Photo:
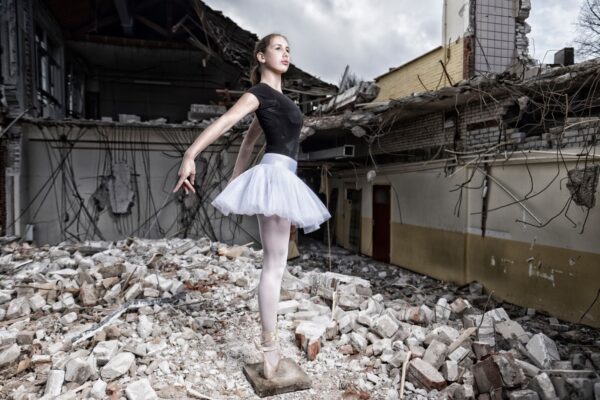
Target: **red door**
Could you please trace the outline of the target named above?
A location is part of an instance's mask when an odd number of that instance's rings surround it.
[[[373,185],[373,230],[372,234],[373,248],[373,258],[379,261],[389,263],[390,259],[390,221],[391,217],[390,212],[390,186],[384,185]]]

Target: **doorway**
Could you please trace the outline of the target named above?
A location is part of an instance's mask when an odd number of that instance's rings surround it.
[[[351,189],[347,189],[347,200],[349,203],[349,208],[350,214],[348,234],[348,249],[354,252],[360,252],[361,214],[361,208],[362,190]]]
[[[386,185],[373,185],[373,229],[372,233],[373,251],[372,257],[376,260],[388,263],[390,262],[390,239],[391,233],[390,229],[391,213],[390,186]]]

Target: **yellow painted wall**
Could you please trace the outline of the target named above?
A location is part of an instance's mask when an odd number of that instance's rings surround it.
[[[446,48],[440,47],[429,52],[401,66],[397,69],[376,79],[376,83],[381,89],[377,97],[374,101],[383,101],[407,96],[415,92],[421,92],[427,90],[434,90],[450,85],[448,80],[439,61],[443,61],[450,76],[453,84],[463,79],[463,39],[461,38]],[[423,83],[419,82],[419,78]]]
[[[372,256],[373,252],[372,231],[373,219],[364,217],[361,220],[361,253],[368,256]]]
[[[552,246],[537,245],[531,246],[529,243],[467,234],[467,281],[477,280],[487,288],[493,289],[495,295],[510,302],[537,309],[547,311],[561,319],[576,322],[593,302],[600,285],[600,254],[574,250]],[[581,322],[600,329],[600,303],[596,303]]]
[[[391,228],[391,248],[390,263],[397,265],[404,266],[409,269],[435,278],[440,280],[465,283],[466,267],[464,251],[465,247],[465,239],[463,233],[428,228],[415,225],[392,223]]]
[[[391,263],[440,280],[456,282],[460,285],[474,280],[482,283],[487,290],[493,290],[496,297],[523,306],[546,311],[564,320],[577,322],[594,300],[600,281],[600,254],[572,250],[550,246],[537,245],[532,247],[528,243],[470,234],[466,234],[405,224],[392,223]],[[600,327],[600,304],[596,304],[581,322],[594,327]]]
[[[497,297],[522,306],[543,310],[567,321],[577,322],[593,301],[600,286],[600,212],[599,206],[591,210],[584,234],[578,234],[586,213],[575,205],[569,212],[569,217],[579,225],[574,229],[565,218],[557,218],[544,228],[536,228],[517,222],[517,218],[533,221],[517,203],[488,213],[485,239],[480,234],[481,216],[477,214],[481,209],[481,190],[467,190],[463,195],[458,216],[452,213],[460,195],[450,190],[474,173],[469,167],[459,170],[450,178],[443,173],[443,162],[380,166],[374,183],[365,182],[366,170],[340,171],[333,181],[334,185],[357,185],[362,188],[361,253],[372,256],[372,185],[391,185],[391,240],[390,263],[442,280],[455,282],[460,285],[474,280],[483,284],[487,291],[493,291]],[[525,165],[518,160],[491,167],[491,174],[513,193],[521,197],[533,189],[533,193],[542,189],[556,174],[555,159],[528,159],[528,167],[535,184],[532,189]],[[547,221],[562,207],[569,195],[563,185],[556,184],[549,187],[545,192],[524,203],[541,221]],[[489,209],[500,207],[514,200],[493,182],[489,188]],[[600,329],[600,303],[598,301],[581,322]],[[338,224],[338,244],[345,246],[348,237],[347,224]],[[480,187],[483,176],[476,172],[470,186]],[[567,161],[567,168],[574,168],[574,161]],[[564,171],[556,181],[564,179]]]

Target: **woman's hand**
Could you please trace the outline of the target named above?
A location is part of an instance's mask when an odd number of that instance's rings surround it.
[[[195,181],[195,159],[203,150],[220,137],[222,133],[228,130],[249,113],[255,111],[259,106],[259,101],[257,97],[251,93],[244,93],[236,103],[215,121],[214,121],[197,137],[189,148],[185,152],[181,166],[178,173],[179,179],[173,190],[173,193],[178,191],[182,187],[187,195],[191,191],[195,193],[194,185]]]
[[[195,181],[196,169],[195,163],[194,159],[186,156],[184,156],[180,168],[178,172],[179,179],[176,185],[173,190],[173,192],[177,192],[183,185],[183,189],[186,195],[188,194],[190,190],[195,194],[195,189],[193,185]]]

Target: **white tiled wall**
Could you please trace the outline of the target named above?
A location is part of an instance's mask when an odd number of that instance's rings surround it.
[[[506,70],[514,62],[515,42],[515,27],[514,2],[519,0],[476,0],[475,13],[475,33],[476,37],[475,54],[475,73],[493,72],[500,73]]]

